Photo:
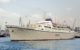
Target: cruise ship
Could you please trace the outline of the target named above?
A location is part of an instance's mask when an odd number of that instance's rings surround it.
[[[53,40],[66,39],[73,39],[75,35],[75,32],[73,31],[69,28],[65,26],[66,27],[62,26],[63,27],[59,26],[61,27],[57,26],[55,27],[53,23],[51,22],[53,21],[47,20],[43,20],[45,21],[41,21],[33,24],[30,23],[26,26],[28,27],[14,26],[7,25],[7,27],[9,30],[11,40],[15,40],[24,41],[30,41],[34,40],[32,41],[37,40]]]

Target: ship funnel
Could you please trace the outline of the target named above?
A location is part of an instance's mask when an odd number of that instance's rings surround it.
[[[45,21],[51,21],[52,23],[52,19],[50,18],[46,18]]]

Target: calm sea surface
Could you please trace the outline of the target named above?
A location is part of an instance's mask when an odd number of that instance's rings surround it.
[[[78,38],[79,39],[67,40],[58,40],[44,41],[22,41],[24,42],[18,41],[14,41],[16,42],[10,41],[10,38],[6,37],[8,38],[0,38],[0,50],[80,50],[80,39]]]

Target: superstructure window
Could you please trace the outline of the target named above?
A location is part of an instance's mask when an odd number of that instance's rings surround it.
[[[52,28],[48,26],[43,26],[47,28]]]

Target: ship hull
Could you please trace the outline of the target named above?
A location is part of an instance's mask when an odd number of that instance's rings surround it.
[[[47,40],[60,39],[70,39],[74,38],[74,34],[76,33],[64,32],[51,32],[45,31],[35,30],[23,28],[9,28],[9,31],[11,40]]]

